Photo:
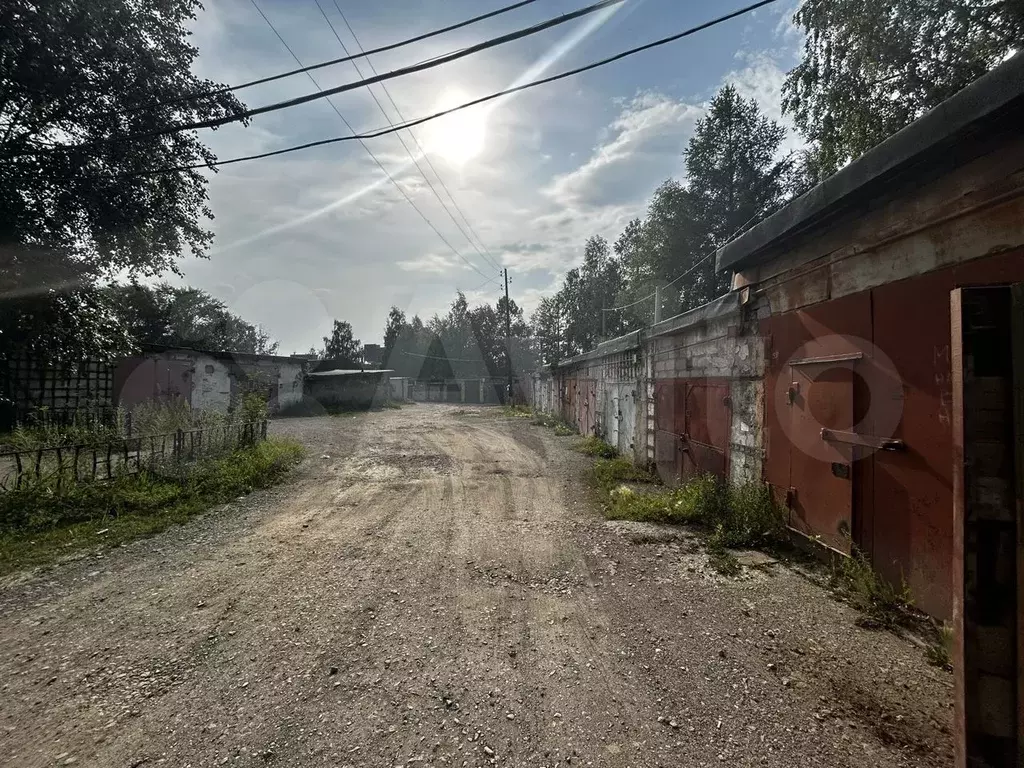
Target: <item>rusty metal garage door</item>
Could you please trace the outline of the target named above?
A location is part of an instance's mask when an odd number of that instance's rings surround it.
[[[728,445],[731,416],[730,388],[728,380],[714,379],[675,379],[655,382],[655,459],[660,475],[665,482],[676,482],[709,473],[725,478],[728,462]]]
[[[851,550],[853,491],[853,445],[826,439],[831,433],[848,434],[854,424],[853,367],[861,354],[846,354],[795,359],[790,361],[788,400],[790,423],[790,487],[796,489],[790,500],[792,512],[790,525],[808,535],[820,537],[821,542],[848,555]]]

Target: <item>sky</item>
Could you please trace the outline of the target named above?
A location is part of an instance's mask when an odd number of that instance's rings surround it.
[[[786,72],[797,63],[802,38],[790,21],[796,0],[781,1],[693,36],[583,74],[470,109],[420,127],[360,143],[351,141],[226,167],[208,174],[214,241],[207,258],[182,261],[183,282],[210,292],[251,323],[261,324],[280,344],[280,353],[302,352],[320,344],[335,318],[349,321],[362,343],[380,343],[390,306],[425,319],[445,311],[460,289],[471,304],[493,303],[504,289],[498,268],[508,268],[511,296],[529,314],[542,296],[553,294],[565,272],[581,262],[586,238],[599,234],[613,242],[631,218],[642,215],[653,190],[668,177],[685,181],[682,152],[708,102],[722,85],[732,82],[744,97],[755,97],[768,115],[781,121],[780,90]],[[412,75],[348,92],[326,99],[256,117],[248,126],[234,125],[199,132],[221,160],[351,133],[343,120],[360,133],[418,117],[522,82],[557,73],[682,30],[747,4],[750,0],[628,0],[624,4],[526,38]],[[214,0],[208,0],[192,26],[197,76],[232,85],[295,68],[295,61],[259,11],[264,13],[303,65],[346,55],[318,3],[350,51],[358,50],[339,9],[364,48],[373,48],[436,29],[508,4],[510,0],[257,0]],[[517,11],[368,59],[378,73],[407,66],[582,7],[588,0],[542,0]],[[237,93],[250,108],[317,90],[304,74]],[[311,73],[323,89],[372,75],[366,58]],[[800,145],[791,130],[786,147]]]

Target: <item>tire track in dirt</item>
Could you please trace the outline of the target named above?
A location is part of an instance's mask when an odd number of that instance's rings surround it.
[[[762,613],[781,623],[794,609],[766,576],[756,584],[712,582],[687,570],[696,554],[655,541],[638,545],[607,526],[589,509],[581,479],[587,460],[566,450],[569,440],[490,410],[423,405],[351,419],[298,420],[273,426],[305,437],[312,453],[289,485],[234,502],[230,509],[122,550],[9,583],[0,592],[0,720],[11,765],[49,766],[73,756],[81,765],[266,766],[508,766],[840,765],[914,766],[933,764],[927,741],[910,749],[818,719],[817,687],[786,688],[765,669],[780,644],[749,635]],[[876,643],[909,674],[915,662],[894,644]],[[785,581],[805,602],[815,599],[807,586]],[[789,625],[808,628],[803,613]]]

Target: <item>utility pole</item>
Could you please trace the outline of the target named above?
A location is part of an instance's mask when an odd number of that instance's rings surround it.
[[[554,301],[555,309],[555,351],[554,360],[556,363],[560,360],[561,350],[561,308],[556,294]]]
[[[507,360],[507,401],[510,406],[512,403],[513,377],[512,371],[511,348],[511,312],[508,286],[509,280],[507,267],[504,270],[504,283],[506,303],[506,316],[505,320],[506,334]]]

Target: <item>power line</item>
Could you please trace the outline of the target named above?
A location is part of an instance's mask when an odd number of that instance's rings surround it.
[[[453,193],[447,185],[434,165],[429,155],[420,144],[414,132],[410,129],[409,134],[422,156],[442,187],[446,192],[451,201],[453,206],[459,214],[469,231],[480,245],[478,249],[471,238],[463,231],[472,246],[489,265],[495,269],[501,271],[497,263],[496,263],[480,237],[455,199]],[[338,0],[332,0],[333,3],[359,50],[363,51],[362,46],[352,26],[349,22],[341,8]],[[383,91],[394,108],[398,117],[401,122],[405,122],[406,119],[391,94],[386,84],[380,83]],[[378,74],[371,60],[368,57],[366,61],[374,75]],[[395,125],[389,119],[385,110],[381,107],[382,112],[391,126]],[[360,77],[363,77],[357,65],[353,63]],[[372,90],[368,85],[367,89],[372,94]],[[342,42],[342,47],[348,52]],[[319,0],[316,1],[319,6]]]
[[[400,132],[396,136],[430,190],[437,199],[446,213],[470,245],[491,268],[498,267],[491,261],[477,245],[455,217],[421,166],[418,159],[402,137]],[[439,182],[446,191],[453,204],[465,221],[465,215],[458,206],[449,190],[415,137],[410,130],[410,135]],[[322,6],[320,0],[314,0],[322,16],[346,54],[350,52]],[[393,125],[387,112],[371,87],[367,85],[367,90],[388,123]],[[335,6],[353,37],[357,46],[361,49],[359,42],[336,0],[333,0]],[[400,120],[404,120],[398,107],[384,83],[379,83],[395,108]],[[363,78],[359,65],[352,61],[358,77]],[[366,60],[372,71],[377,74],[371,62]]]
[[[467,291],[461,291],[464,293],[474,293],[480,290],[485,287],[490,283],[496,283],[496,281],[492,279],[489,279],[482,284],[474,288]]]
[[[364,142],[360,141],[359,143],[392,184],[419,215],[447,246],[456,255],[481,276],[486,278],[488,276],[482,272],[453,246],[415,203],[402,187],[398,184],[385,167]],[[253,6],[268,25],[291,56],[302,67],[301,61],[257,3],[256,0],[250,0]],[[349,130],[354,134],[354,129],[329,97],[327,102]],[[316,88],[320,88],[315,78],[307,71],[307,76]]]
[[[584,66],[487,95],[441,111],[391,127],[365,133],[319,140],[272,151],[207,163],[175,166],[132,173],[126,175],[143,175],[218,167],[236,163],[267,158],[327,145],[354,140],[361,141],[376,138],[423,124],[471,107],[513,94],[583,73],[647,50],[661,46],[715,26],[779,0],[762,0],[736,11],[675,34],[594,62]]]
[[[228,86],[190,94],[149,105],[141,105],[130,110],[131,112],[170,106],[194,99],[209,98],[286,78],[357,59],[393,50],[456,30],[518,9],[538,1],[536,0],[523,0],[448,26],[393,43],[345,57],[326,61],[232,86]]]
[[[422,62],[359,81],[332,87],[309,94],[224,116],[166,127],[154,131],[110,139],[101,139],[98,143],[114,140],[121,142],[160,136],[183,131],[218,127],[222,125],[245,120],[254,116],[297,106],[344,92],[354,90],[364,86],[431,69],[476,53],[530,36],[596,12],[610,6],[621,4],[626,0],[600,0],[591,5],[548,20],[474,45],[429,61]],[[78,145],[61,145],[65,148],[75,148],[89,145],[87,143]]]
[[[629,308],[645,301],[651,298],[656,298],[659,292],[664,288],[668,288],[681,280],[696,270],[714,256],[718,249],[713,249],[688,269],[663,286],[658,286],[655,291],[631,303],[617,307],[607,308],[602,308],[602,313],[616,311]],[[760,214],[754,214],[726,239],[727,242],[731,241],[748,228],[755,220],[759,219]]]

